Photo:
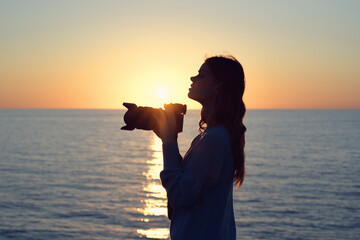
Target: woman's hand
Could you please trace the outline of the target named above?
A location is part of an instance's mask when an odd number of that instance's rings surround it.
[[[158,124],[158,126],[157,130],[154,130],[155,134],[165,143],[166,142],[176,142],[177,140],[176,124],[175,113],[170,109],[166,110],[162,110],[161,109],[160,114],[154,116]]]

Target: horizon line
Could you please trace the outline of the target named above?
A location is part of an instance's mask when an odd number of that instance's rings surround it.
[[[35,108],[16,108],[18,107],[13,108],[9,107],[9,108],[4,107],[0,107],[0,110],[128,110],[125,108],[45,108],[47,107],[41,108],[43,107],[38,108],[34,107]],[[248,108],[245,110],[360,110],[360,108]],[[186,110],[189,111],[201,110],[201,108],[190,108]]]

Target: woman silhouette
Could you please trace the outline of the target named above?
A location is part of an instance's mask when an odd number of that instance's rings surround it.
[[[184,158],[180,157],[177,141],[174,115],[168,111],[164,112],[157,119],[160,129],[155,133],[162,139],[163,145],[164,168],[160,175],[162,183],[167,192],[169,215],[171,220],[170,231],[170,236],[172,240],[211,239],[236,239],[236,231],[233,207],[233,182],[237,183],[238,187],[242,184],[245,176],[244,151],[245,139],[244,134],[246,130],[243,121],[246,109],[242,99],[244,91],[244,72],[240,63],[234,57],[216,56],[205,60],[201,67],[197,76],[191,77],[192,84],[187,97],[199,102],[202,106],[201,117],[199,124],[200,134],[194,139]]]

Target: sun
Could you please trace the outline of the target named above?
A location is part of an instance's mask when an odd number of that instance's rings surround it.
[[[163,88],[157,88],[156,91],[156,95],[158,99],[165,99],[168,95],[168,93],[167,89]]]

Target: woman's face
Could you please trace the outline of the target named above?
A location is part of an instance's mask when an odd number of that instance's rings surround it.
[[[188,97],[203,104],[210,100],[215,94],[217,91],[217,85],[219,85],[215,83],[215,79],[210,69],[206,63],[205,63],[200,67],[198,75],[190,78],[192,82],[191,87],[189,90]]]

